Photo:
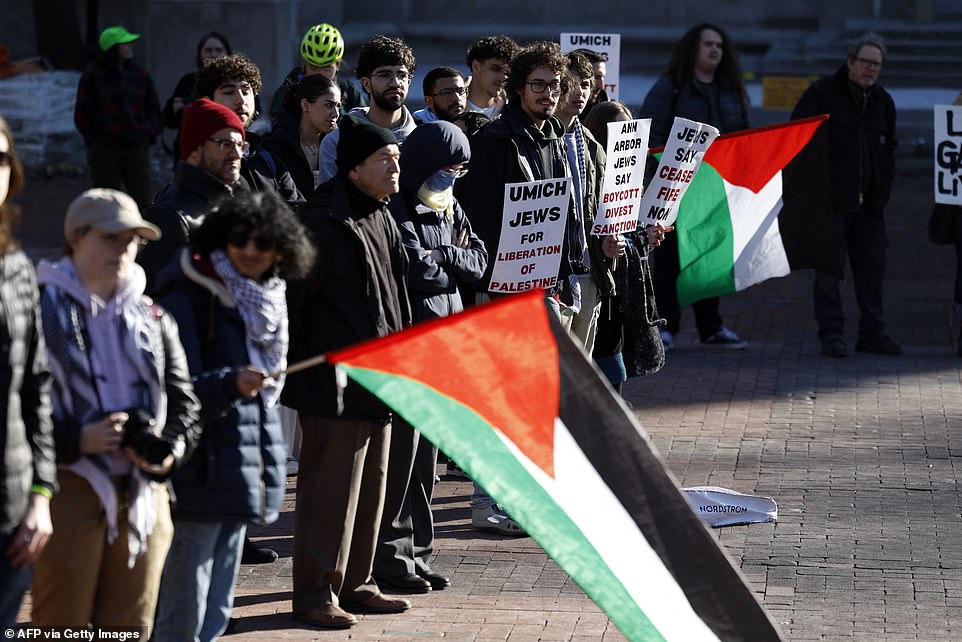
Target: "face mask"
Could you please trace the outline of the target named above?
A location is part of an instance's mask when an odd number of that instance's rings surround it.
[[[448,172],[442,169],[437,171],[433,174],[424,182],[423,187],[433,192],[442,192],[451,189],[459,176],[460,172]]]
[[[458,178],[467,172],[463,169],[453,173],[443,169],[435,172],[425,180],[418,192],[418,199],[434,211],[450,211],[453,203],[453,186]]]

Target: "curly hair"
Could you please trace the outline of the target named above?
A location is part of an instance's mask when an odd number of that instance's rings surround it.
[[[694,68],[701,40],[701,33],[705,30],[710,30],[720,34],[722,41],[722,57],[715,74],[728,80],[736,91],[742,96],[742,100],[747,103],[747,94],[745,88],[743,76],[736,52],[727,33],[719,26],[709,23],[701,23],[688,30],[677,43],[668,67],[668,74],[678,88],[690,81],[694,74]]]
[[[205,256],[216,250],[225,250],[231,232],[239,229],[249,232],[256,230],[261,237],[271,240],[281,257],[276,267],[279,276],[287,280],[306,277],[313,266],[316,254],[309,232],[283,200],[272,191],[254,193],[240,192],[235,197],[225,197],[217,201],[206,216],[200,228],[191,240],[191,250]]]
[[[201,69],[204,65],[202,57],[202,50],[207,40],[212,39],[218,40],[223,46],[228,57],[234,53],[226,37],[221,32],[212,31],[203,35],[200,39],[197,45],[195,62],[198,69]]]
[[[538,67],[547,67],[560,76],[562,93],[566,93],[568,88],[568,60],[561,52],[560,47],[557,43],[545,41],[530,44],[519,52],[512,61],[507,79],[506,88],[509,100],[516,100],[522,93],[529,74]]]
[[[255,95],[260,94],[262,83],[260,71],[256,64],[243,54],[233,54],[222,58],[211,60],[197,72],[194,89],[196,96],[201,97],[213,98],[214,92],[224,83],[231,80],[239,79],[250,84]]]
[[[497,59],[502,61],[509,66],[521,48],[512,38],[502,35],[482,38],[468,48],[466,55],[466,62],[469,70],[474,59],[480,62],[490,59]]]
[[[9,189],[6,202],[0,202],[0,255],[17,249],[18,245],[12,235],[12,228],[18,217],[19,213],[17,207],[9,200],[11,196],[21,191],[25,184],[25,177],[23,167],[19,159],[11,131],[6,121],[0,115],[0,134],[6,138],[8,146],[7,152],[10,156],[10,168]]]
[[[603,149],[607,148],[608,131],[607,128],[608,123],[613,122],[616,117],[623,114],[630,120],[635,119],[629,108],[622,103],[617,101],[610,100],[598,103],[588,112],[583,125],[591,132],[601,145]]]
[[[578,75],[581,79],[593,79],[593,67],[587,56],[576,51],[566,54],[568,72]]]
[[[369,77],[376,68],[383,66],[393,66],[398,65],[406,67],[408,72],[413,75],[416,67],[416,60],[410,47],[401,39],[378,34],[366,40],[361,44],[358,61],[355,71],[356,78]]]

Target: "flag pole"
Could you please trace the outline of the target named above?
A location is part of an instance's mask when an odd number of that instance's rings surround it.
[[[281,375],[287,375],[299,372],[324,363],[327,361],[326,354],[320,354],[288,366],[286,369],[276,371],[268,374],[268,378],[275,378]]]

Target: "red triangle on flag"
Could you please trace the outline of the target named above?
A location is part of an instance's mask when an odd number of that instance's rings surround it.
[[[554,477],[554,426],[559,410],[560,378],[557,346],[550,327],[542,290],[502,298],[489,304],[472,308],[459,314],[418,324],[407,330],[328,355],[328,361],[387,373],[420,382],[472,409],[490,425],[505,434],[521,452],[550,476]]]

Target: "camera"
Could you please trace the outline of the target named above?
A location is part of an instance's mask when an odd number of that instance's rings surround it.
[[[125,423],[121,445],[130,448],[140,457],[153,466],[160,466],[168,456],[172,454],[172,449],[169,443],[160,437],[154,434],[152,430],[156,423],[155,419],[144,408],[130,408],[123,411],[128,414],[128,419]]]

